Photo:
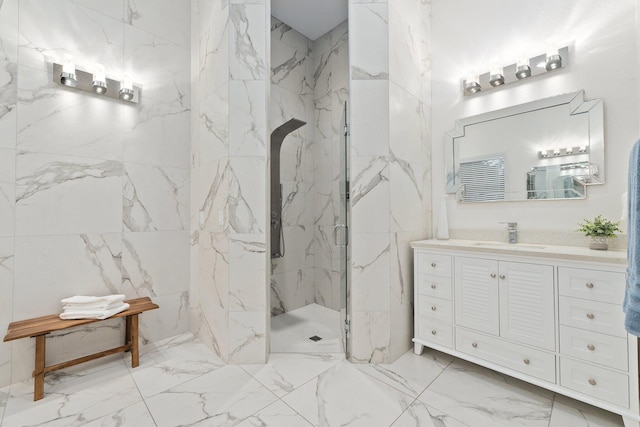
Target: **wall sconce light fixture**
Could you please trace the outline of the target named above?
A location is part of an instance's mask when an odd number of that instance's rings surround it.
[[[533,77],[545,75],[552,71],[565,67],[569,59],[569,46],[558,49],[549,49],[546,54],[537,55],[529,58],[522,56],[517,62],[502,66],[496,63],[492,63],[489,71],[479,75],[475,74],[462,81],[463,93],[464,96],[470,96],[493,89]]]
[[[105,73],[104,66],[98,65],[95,72],[93,76],[92,87],[93,92],[101,95],[107,93],[107,86]]]
[[[71,56],[67,54],[64,57],[62,68],[59,74],[59,83],[65,86],[70,87],[76,87],[77,83],[75,65]]]
[[[496,87],[504,84],[505,82],[503,72],[503,68],[499,64],[497,60],[493,60],[491,66],[489,80],[489,82],[492,87]]]
[[[549,158],[550,154],[554,157],[560,157],[574,155],[578,155],[588,153],[588,146],[581,146],[577,147],[558,148],[558,147],[550,149],[543,149],[539,151],[538,156],[541,159]]]
[[[140,99],[142,87],[140,85],[134,84],[130,78],[123,81],[115,80],[105,77],[104,66],[98,65],[93,73],[88,72],[75,68],[72,62],[68,66],[65,61],[64,65],[53,63],[53,81],[63,86],[99,95],[104,97],[122,100],[131,103],[138,103]]]
[[[471,95],[481,91],[481,85],[480,85],[478,76],[473,74],[470,74],[465,81],[464,92],[470,95]]]

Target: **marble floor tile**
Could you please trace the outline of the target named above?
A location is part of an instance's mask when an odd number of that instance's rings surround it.
[[[344,361],[313,379],[283,398],[282,400],[308,420],[315,426],[328,427],[347,425],[353,427],[361,426],[366,427],[387,427],[412,403],[413,398],[361,372],[350,363]]]
[[[392,427],[472,427],[475,425],[468,425],[442,412],[430,407],[419,400],[416,400],[411,406],[404,411],[392,425]]]
[[[279,400],[238,424],[239,427],[311,427],[312,425],[295,411],[280,400]]]
[[[156,425],[147,408],[144,402],[140,402],[106,415],[102,417],[89,422],[83,425],[83,427],[126,427],[130,426],[141,427],[155,427]]]
[[[564,427],[568,426],[575,427],[589,427],[593,426],[604,427],[623,427],[623,422],[620,416],[578,401],[562,395],[556,395],[553,405],[549,427]]]
[[[2,424],[1,421],[3,417],[9,395],[10,388],[11,387],[7,386],[6,387],[0,388],[0,425]]]
[[[412,351],[407,352],[391,364],[357,364],[355,365],[359,370],[415,398],[424,391],[427,387],[451,362],[454,358],[450,356],[432,349],[425,349],[422,355],[418,356]]]
[[[179,385],[208,373],[225,365],[225,363],[208,348],[203,344],[193,340],[193,335],[187,334],[179,339],[145,352],[140,358],[140,366],[136,368],[128,367],[143,397],[149,397]]]
[[[552,409],[553,392],[538,387],[461,360],[456,360],[436,379],[418,399],[429,406],[449,414],[455,414],[457,419],[472,426],[508,426],[547,427]]]
[[[619,416],[458,359],[429,350],[417,357],[411,350],[391,364],[359,365],[345,361],[342,354],[272,354],[267,364],[251,365],[223,365],[214,353],[189,334],[184,334],[166,340],[141,346],[141,367],[130,369],[129,355],[115,355],[52,373],[46,376],[45,399],[33,402],[33,380],[0,389],[0,425],[4,427],[23,426],[132,426],[139,427],[187,425],[191,427],[231,426],[254,427],[364,426],[369,427],[493,427],[509,426],[582,427],[623,427],[623,421]],[[426,391],[414,398],[425,387]]]
[[[146,399],[147,405],[158,427],[179,425],[208,426],[216,426],[220,427],[237,425],[241,421],[276,401],[277,397],[238,366],[228,365],[159,394]]]
[[[58,377],[54,384],[49,381],[45,384],[45,395],[43,399],[33,402],[33,381],[27,381],[12,385],[10,389],[10,395],[2,422],[3,427],[19,427],[45,424],[49,426],[81,426],[142,401],[142,397],[138,391],[126,367],[122,364],[93,372],[86,375],[76,375],[65,377]]]
[[[243,369],[279,397],[281,397],[293,391],[300,386],[325,371],[344,361],[344,355],[320,354],[272,354],[269,359],[267,365],[242,365]]]

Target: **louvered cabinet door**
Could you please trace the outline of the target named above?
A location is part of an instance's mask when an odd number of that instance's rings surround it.
[[[555,332],[554,283],[553,266],[510,262],[502,261],[499,266],[500,322],[500,335],[506,338],[549,350],[555,350]]]
[[[459,257],[455,257],[455,277],[454,281],[455,301],[455,313],[456,325],[495,335],[499,335],[498,278],[498,262],[493,260]]]

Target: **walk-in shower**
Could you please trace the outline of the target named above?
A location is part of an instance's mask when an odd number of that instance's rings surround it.
[[[348,22],[342,21],[318,37],[300,33],[277,18],[271,17],[271,70],[269,101],[270,157],[270,239],[270,351],[274,353],[302,352],[325,353],[349,353],[348,317],[348,223],[348,159],[347,104],[349,93]]]
[[[293,118],[278,127],[272,132],[270,137],[271,143],[270,156],[271,166],[270,203],[271,241],[271,258],[280,258],[284,256],[284,240],[282,222],[282,189],[280,169],[280,160],[282,143],[287,135],[306,124],[304,121]]]

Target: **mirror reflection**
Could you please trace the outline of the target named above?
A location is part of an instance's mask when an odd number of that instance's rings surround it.
[[[603,105],[601,100],[585,101],[583,90],[575,93],[562,95],[458,120],[455,129],[446,133],[447,191],[458,195],[458,200],[463,202],[576,199],[586,198],[586,185],[604,183]]]

